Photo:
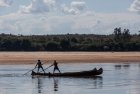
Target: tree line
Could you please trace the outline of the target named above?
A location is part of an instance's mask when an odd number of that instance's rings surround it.
[[[112,34],[108,35],[104,35],[86,34],[74,34],[56,35],[27,35],[29,36],[21,35],[4,34],[0,34],[0,51],[140,51],[140,34],[130,34],[130,30],[128,29],[123,29],[119,27],[120,28],[115,28]]]

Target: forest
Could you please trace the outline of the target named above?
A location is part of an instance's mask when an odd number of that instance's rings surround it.
[[[131,34],[131,33],[129,29],[123,29],[119,27],[120,28],[115,28],[112,32],[112,34],[106,35],[87,34],[73,34],[49,35],[21,35],[3,34],[5,33],[0,34],[0,51],[140,51],[140,32],[139,30],[137,34]]]

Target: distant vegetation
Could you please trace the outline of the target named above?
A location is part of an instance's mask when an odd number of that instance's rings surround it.
[[[75,34],[57,35],[34,35],[28,36],[18,35],[4,34],[0,34],[0,51],[140,51],[140,34],[138,34],[131,35],[129,29],[127,29],[115,28],[112,34],[108,35],[104,35],[86,34]],[[140,31],[138,32],[139,33],[140,33]]]

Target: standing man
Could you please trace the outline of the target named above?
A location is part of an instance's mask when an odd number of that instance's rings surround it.
[[[44,72],[45,74],[45,72],[42,66],[43,65],[39,59],[35,67],[39,66],[38,67],[38,71],[36,72],[39,72],[40,67]]]
[[[58,66],[58,64],[55,59],[53,64],[54,66],[53,74],[54,73],[56,69],[57,71],[58,69],[59,73],[61,73],[59,69]]]
[[[56,61],[55,59],[54,62],[51,66],[47,67],[50,68],[52,66],[54,66],[53,74],[55,71],[56,70],[58,70],[60,74],[61,73],[58,67],[58,63]]]

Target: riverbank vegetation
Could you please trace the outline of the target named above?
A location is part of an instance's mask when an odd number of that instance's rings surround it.
[[[88,34],[74,34],[56,35],[20,35],[4,34],[0,34],[0,51],[140,51],[140,34],[135,34],[131,34],[130,30],[128,29],[115,28],[112,34],[108,35],[104,35]],[[139,33],[140,33],[140,31],[138,32]]]

